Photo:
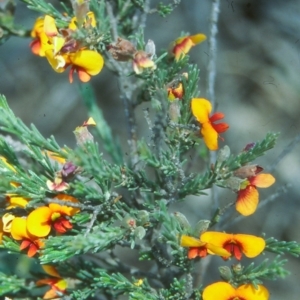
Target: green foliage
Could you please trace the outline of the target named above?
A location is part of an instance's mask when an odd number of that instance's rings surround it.
[[[68,282],[67,290],[59,290],[58,296],[65,292],[73,299],[92,299],[97,296],[115,300],[122,295],[132,300],[194,299],[200,300],[203,289],[195,287],[193,273],[196,261],[204,258],[189,259],[190,251],[181,245],[182,234],[189,234],[198,238],[201,233],[221,221],[225,211],[230,210],[233,202],[221,209],[219,202],[212,215],[198,221],[193,230],[188,219],[182,212],[174,212],[174,203],[184,202],[191,196],[208,194],[207,190],[217,185],[224,188],[230,187],[228,183],[237,169],[250,163],[274,147],[278,134],[268,133],[265,138],[237,154],[231,154],[228,145],[221,149],[216,160],[201,138],[201,124],[197,122],[191,111],[191,99],[199,97],[199,67],[189,63],[188,53],[176,61],[167,50],[147,52],[144,36],[144,26],[147,15],[155,13],[165,17],[179,5],[180,1],[165,3],[160,2],[156,8],[149,7],[148,1],[140,0],[92,1],[81,3],[75,0],[57,7],[43,0],[23,0],[30,9],[54,17],[59,35],[70,38],[60,54],[68,54],[68,47],[78,50],[81,46],[100,53],[105,59],[105,64],[116,76],[127,122],[128,146],[121,145],[97,103],[97,96],[90,85],[86,83],[78,87],[89,115],[97,122],[91,133],[87,124],[79,125],[74,132],[77,142],[75,149],[58,145],[54,137],[45,138],[34,125],[27,126],[11,111],[4,95],[0,97],[0,131],[10,136],[0,136],[0,191],[7,202],[1,201],[1,218],[0,231],[3,242],[1,247],[10,253],[21,256],[41,242],[33,258],[38,264],[56,266],[58,274],[34,272],[26,280],[15,275],[0,274],[0,296],[36,298],[32,290],[37,279],[50,279],[49,288],[57,291],[56,281],[64,280]],[[221,277],[234,286],[250,283],[256,286],[266,279],[275,280],[288,274],[283,267],[287,260],[280,260],[279,256],[270,262],[266,260],[256,266],[253,262],[245,267],[241,264],[221,268]],[[266,242],[266,250],[280,254],[291,254],[298,257],[300,253],[299,243],[278,241],[270,237]],[[92,9],[97,21],[95,26],[82,26],[74,32],[68,28],[71,18]],[[40,236],[34,236],[30,231],[29,217],[31,213],[44,210],[45,214],[37,216],[41,219],[36,225],[43,229],[49,225],[49,233],[39,232]],[[135,118],[136,108],[142,104],[149,131],[141,135]],[[144,55],[142,62],[149,60],[156,65],[152,68],[142,68],[142,72],[132,72],[132,63],[137,63],[136,53]],[[7,214],[26,219],[26,226],[20,234],[6,219]],[[173,100],[168,97],[168,90],[182,84],[182,97]],[[124,37],[134,50],[128,52],[117,47],[118,37]],[[5,35],[15,35],[13,17],[9,14]],[[12,197],[25,198],[30,202],[25,206],[9,203]],[[113,57],[111,49],[127,54],[129,62]],[[60,200],[61,195],[75,197],[76,201]],[[140,268],[137,259],[150,265],[146,268]],[[133,253],[134,258],[127,259],[125,255]],[[5,18],[0,14],[1,28]],[[61,59],[58,53],[54,53],[55,59]],[[203,208],[199,200],[199,215]],[[72,214],[71,208],[79,210]]]
[[[27,289],[25,284],[25,280],[23,279],[17,278],[17,276],[13,275],[9,276],[1,272],[0,273],[0,278],[1,282],[0,289],[0,296],[4,296],[10,294],[16,294],[21,291],[26,292]]]
[[[280,256],[278,256],[271,262],[269,262],[269,259],[265,259],[263,262],[256,266],[253,262],[246,267],[242,267],[241,265],[234,265],[231,269],[232,273],[232,277],[230,282],[238,286],[242,284],[246,284],[250,283],[256,286],[262,283],[264,279],[275,280],[286,277],[290,273],[282,267],[286,264],[287,260],[280,260]]]
[[[284,253],[290,254],[296,257],[299,257],[300,253],[300,244],[295,241],[291,241],[287,242],[288,241],[279,241],[276,239],[271,237],[266,240],[266,249],[267,251],[279,254],[286,254]]]

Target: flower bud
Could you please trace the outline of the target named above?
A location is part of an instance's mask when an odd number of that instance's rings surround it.
[[[225,280],[226,281],[230,281],[232,277],[232,273],[231,269],[227,266],[222,266],[218,268],[220,269],[219,270],[221,278]]]
[[[149,55],[151,59],[155,56],[156,52],[155,42],[154,44],[153,40],[149,39],[145,47],[145,50]]]
[[[181,114],[180,113],[180,105],[179,101],[175,99],[175,100],[172,101],[169,106],[169,116],[170,118],[173,122],[177,122],[179,119]]]
[[[252,142],[253,143],[248,143],[243,150],[244,151],[246,152],[251,150],[251,149],[255,147],[256,143]]]
[[[78,146],[82,146],[86,143],[89,142],[93,142],[94,139],[92,134],[89,132],[87,127],[85,126],[80,126],[76,128],[74,132],[77,143]]]
[[[201,220],[199,221],[198,221],[194,229],[194,232],[195,236],[199,236],[208,229],[211,222],[208,220]]]
[[[189,222],[185,216],[185,215],[179,212],[174,212],[174,215],[176,219],[180,225],[183,229],[189,229],[191,227]]]
[[[149,213],[145,210],[140,210],[137,214],[137,218],[140,224],[144,225],[145,224],[149,222]]]
[[[227,160],[230,156],[230,150],[229,146],[225,145],[224,147],[219,150],[217,157],[217,162],[220,163],[221,163]]]
[[[240,178],[243,179],[255,176],[263,170],[263,168],[258,165],[247,165],[242,167],[241,167],[233,172],[233,173],[235,176]]]
[[[146,230],[143,228],[145,227],[139,226],[135,228],[134,231],[134,236],[139,239],[143,239],[146,233]]]
[[[66,162],[63,166],[61,172],[61,174],[64,179],[68,179],[73,176],[80,171],[80,168],[75,165],[71,162]]]
[[[118,61],[127,61],[133,58],[134,53],[137,51],[133,44],[129,41],[121,38],[118,38],[118,40],[116,44],[114,45],[110,45],[108,49],[108,50],[114,59]]]
[[[240,178],[232,176],[233,177],[231,177],[227,179],[223,181],[225,182],[223,182],[225,186],[226,187],[234,191],[239,191],[242,183],[243,181],[245,181]]]
[[[132,216],[128,215],[127,216],[126,215],[122,221],[122,224],[124,227],[130,229],[128,228],[132,229],[136,228],[136,221]]]
[[[232,271],[237,274],[240,274],[243,270],[243,268],[241,264],[239,263],[237,264],[232,266]]]

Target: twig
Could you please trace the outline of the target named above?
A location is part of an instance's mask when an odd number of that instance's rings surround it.
[[[113,60],[108,53],[109,61],[114,68],[118,76],[118,81],[120,92],[120,97],[123,102],[126,120],[127,120],[128,128],[129,141],[128,142],[130,150],[131,165],[134,169],[137,165],[138,159],[137,153],[136,130],[136,125],[134,112],[134,108],[132,103],[132,99],[133,89],[134,85],[131,84],[129,77],[126,76],[127,73],[126,68],[121,68],[119,63]],[[110,22],[112,33],[113,38],[116,43],[118,37],[117,20],[113,13],[112,5],[108,2],[106,2],[106,7]]]
[[[117,42],[118,37],[117,20],[114,15],[113,12],[113,10],[111,5],[107,0],[106,4],[106,8],[109,18],[112,34],[112,35],[114,42]]]
[[[89,210],[94,211],[98,209],[99,207],[99,212],[102,208],[103,204],[97,205],[99,206],[91,205],[87,205],[79,203],[68,201],[61,200],[57,199],[46,198],[42,200],[48,204],[53,203],[58,204],[64,206],[72,207],[74,208],[78,208],[82,210]]]
[[[94,224],[97,218],[97,216],[102,209],[103,205],[99,205],[97,206],[96,206],[92,214],[92,216],[90,221],[88,225],[85,234],[84,232],[84,237],[86,237],[89,233],[93,227]]]
[[[211,15],[210,22],[210,35],[208,40],[209,50],[208,74],[207,83],[207,95],[212,104],[213,107],[215,107],[215,87],[216,67],[217,47],[217,43],[216,36],[218,32],[218,28],[217,26],[219,13],[220,11],[220,0],[213,0],[212,5]]]
[[[124,107],[125,116],[127,121],[128,127],[128,132],[129,138],[128,142],[130,150],[131,165],[133,169],[137,169],[137,164],[139,160],[138,155],[137,147],[136,126],[136,122],[135,118],[133,105],[131,100],[133,92],[132,90],[132,86],[129,81],[127,77],[123,75],[118,78],[118,79],[120,90],[120,98],[122,99]]]
[[[218,30],[217,24],[218,22],[218,18],[220,10],[220,0],[213,0],[212,5],[210,23],[210,34],[208,42],[209,48],[209,59],[208,68],[207,91],[207,95],[210,100],[213,108],[215,106],[215,86],[216,68],[217,42],[216,37]],[[219,206],[218,195],[217,187],[213,186],[212,189],[212,213]],[[215,151],[210,151],[209,158],[210,165],[214,164],[217,156]]]

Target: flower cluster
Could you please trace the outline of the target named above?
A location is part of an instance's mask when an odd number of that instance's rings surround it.
[[[28,257],[33,257],[40,254],[45,245],[45,239],[51,235],[61,235],[72,229],[73,226],[70,220],[71,217],[80,211],[80,209],[66,205],[66,203],[80,203],[77,199],[67,194],[60,193],[54,196],[53,203],[43,206],[39,206],[31,211],[26,217],[14,216],[13,209],[17,208],[21,208],[27,211],[26,207],[31,199],[23,197],[17,193],[11,193],[6,195],[7,206],[6,207],[7,213],[3,215],[0,221],[0,243],[2,243],[3,234],[9,236],[20,244],[19,251],[26,251]],[[66,281],[60,277],[54,267],[50,266],[43,266],[45,272],[55,278],[40,279],[36,284],[41,285],[48,284],[52,288],[44,295],[44,299],[49,299],[62,294],[66,289]],[[62,169],[63,171],[65,166],[70,164],[63,159],[52,152],[46,151],[43,154],[52,157],[57,161],[64,164]],[[16,173],[17,169],[12,165],[3,157],[0,157],[7,169]],[[11,182],[11,186],[18,188],[20,184]]]
[[[202,230],[200,236],[196,237],[184,234],[180,238],[180,245],[188,249],[187,255],[188,259],[204,258],[208,255],[215,255],[220,256],[225,260],[232,258],[241,261],[244,256],[248,258],[253,258],[259,255],[264,251],[266,244],[264,239],[257,236],[246,234],[231,234],[223,232],[211,231]],[[257,188],[265,188],[270,186],[275,182],[275,178],[270,174],[258,174],[264,169],[256,165],[245,165],[236,170],[233,173],[230,178],[236,178],[238,185],[238,189],[233,191],[237,192],[236,209],[239,213],[245,216],[253,214],[256,210],[258,205],[259,199]],[[219,122],[226,116],[221,112],[212,113],[213,108],[209,100],[202,98],[191,98],[190,103],[191,115],[196,119],[200,126],[200,133],[207,148],[211,151],[215,151],[219,149],[218,139],[224,140],[219,136],[230,128],[226,122]],[[224,282],[217,282],[206,287],[203,292],[202,296],[203,300],[229,300],[233,299],[254,300],[265,300],[269,299],[269,294],[267,290],[264,286],[260,285],[256,288],[250,284],[237,286]],[[170,118],[174,121],[180,121],[180,115],[178,100],[181,102],[185,95],[184,84],[182,77],[173,79],[166,87],[170,109]],[[173,42],[170,48],[169,53],[178,61],[182,59],[189,51],[191,47],[204,40],[205,36],[201,34],[180,38]],[[176,117],[174,117],[174,104],[176,107]],[[249,151],[251,147],[244,150]],[[186,74],[185,79],[189,78]]]
[[[76,31],[79,30],[91,31],[96,25],[96,21],[93,12],[88,12],[83,22],[81,22],[81,27],[78,29],[78,21],[76,17],[72,18],[67,28],[60,28],[58,29],[55,23],[55,19],[48,15],[42,18],[37,19],[32,30],[31,35],[34,39],[31,44],[31,48],[33,53],[42,57],[46,57],[52,68],[59,73],[64,72],[70,65],[69,80],[72,84],[73,80],[73,73],[77,71],[79,79],[83,82],[89,81],[91,77],[98,74],[102,70],[104,62],[103,57],[97,51],[89,49],[85,43],[76,39]]]

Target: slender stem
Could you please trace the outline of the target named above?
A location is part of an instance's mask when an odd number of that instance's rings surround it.
[[[133,104],[131,100],[132,98],[132,85],[127,81],[129,81],[128,77],[125,76],[127,75],[121,75],[118,80],[121,93],[120,99],[121,98],[122,99],[124,107],[125,115],[127,121],[128,127],[128,132],[129,138],[128,142],[130,150],[131,165],[133,169],[135,169],[138,161],[137,148],[136,124],[136,123]]]
[[[213,0],[212,5],[210,23],[210,35],[208,40],[209,48],[209,60],[208,67],[207,90],[207,95],[211,102],[212,106],[215,107],[215,87],[216,69],[217,43],[216,36],[218,32],[218,28],[217,26],[220,9],[220,0]],[[219,205],[217,187],[213,185],[212,190],[212,213],[216,210]],[[216,151],[210,151],[209,158],[209,164],[211,165],[215,163],[216,159]]]
[[[210,100],[213,107],[215,107],[215,89],[216,67],[217,47],[217,43],[216,36],[218,32],[218,28],[217,26],[219,13],[220,11],[220,0],[213,0],[212,5],[211,15],[210,22],[210,35],[208,40],[209,50],[208,74],[207,83],[207,95]]]
[[[118,37],[117,20],[113,13],[113,10],[111,4],[108,2],[106,2],[106,8],[108,16],[109,16],[109,20],[112,33],[112,37],[115,43],[116,42],[117,42]]]
[[[122,99],[124,107],[125,115],[127,121],[128,127],[128,134],[129,138],[128,142],[130,150],[131,165],[133,169],[136,167],[138,160],[137,150],[136,129],[136,123],[135,119],[133,102],[132,100],[134,85],[130,81],[132,80],[125,74],[128,74],[127,68],[121,68],[119,63],[111,59],[110,61],[114,67],[118,75],[118,82],[120,90],[120,98]],[[113,13],[112,5],[108,2],[106,2],[106,9],[109,17],[111,28],[113,40],[116,42],[118,38],[117,18]]]

